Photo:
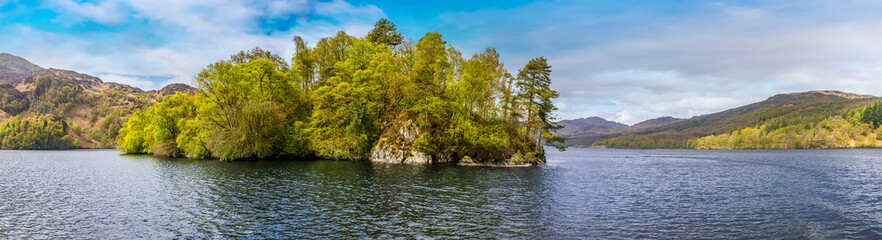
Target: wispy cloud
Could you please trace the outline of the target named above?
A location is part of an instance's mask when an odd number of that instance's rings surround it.
[[[882,85],[876,84],[882,73],[882,17],[875,13],[882,11],[882,4],[870,1],[764,1],[756,3],[709,3],[679,2],[668,5],[638,4],[629,5],[600,1],[583,4],[575,1],[540,2],[514,9],[448,13],[444,19],[450,28],[475,30],[481,44],[496,45],[510,63],[522,63],[533,57],[546,55],[553,67],[554,86],[562,93],[560,115],[566,119],[595,115],[631,122],[666,115],[685,117],[719,111],[761,100],[775,93],[824,89],[833,89],[879,95],[882,91]],[[632,121],[618,116],[633,115]]]
[[[202,68],[215,61],[227,58],[238,51],[259,46],[289,58],[293,53],[293,45],[290,40],[293,35],[301,35],[308,41],[313,43],[340,30],[356,35],[363,35],[371,28],[374,21],[386,15],[374,5],[357,6],[339,0],[331,1],[282,0],[270,1],[235,1],[231,0],[211,1],[199,0],[193,1],[159,0],[152,1],[114,0],[91,2],[56,0],[33,6],[19,4],[13,10],[25,15],[38,11],[50,11],[46,16],[59,26],[45,26],[24,20],[4,24],[0,15],[0,30],[6,34],[0,35],[0,51],[20,55],[42,66],[70,69],[101,76],[106,80],[125,83],[148,89],[155,89],[174,82],[190,83],[193,76]],[[155,76],[172,77],[161,81]]]
[[[54,1],[48,1],[45,5],[45,7],[58,10],[59,17],[52,20],[59,24],[67,26],[80,23],[84,21],[92,21],[101,24],[118,24],[123,23],[129,20],[129,12],[125,7],[122,2],[118,1],[88,2],[78,2],[66,0],[56,0]]]
[[[882,95],[882,85],[877,84],[882,70],[882,2],[860,0],[832,1],[615,1],[611,0],[510,2],[496,4],[459,1],[446,2],[441,6],[405,6],[396,1],[355,4],[345,1],[282,0],[266,1],[202,0],[187,1],[167,0],[144,1],[128,0],[85,1],[55,0],[32,5],[6,0],[0,1],[0,51],[21,55],[40,65],[70,69],[103,76],[108,80],[130,83],[146,89],[154,89],[171,82],[188,82],[204,66],[241,50],[259,46],[273,51],[287,58],[293,54],[292,35],[300,35],[312,43],[341,29],[358,36],[367,32],[378,18],[387,17],[386,7],[395,13],[388,17],[413,39],[421,37],[420,33],[440,31],[450,44],[466,53],[479,52],[486,47],[496,47],[509,69],[514,73],[532,57],[546,56],[553,67],[554,88],[561,92],[559,117],[576,118],[596,115],[628,123],[666,115],[685,117],[718,111],[762,100],[776,93],[828,89]]]

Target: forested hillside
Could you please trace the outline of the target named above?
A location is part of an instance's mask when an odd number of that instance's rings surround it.
[[[171,89],[178,91],[192,92],[194,88],[184,85],[176,85],[164,90],[147,92],[122,84],[104,82],[97,78],[71,71],[55,69],[45,69],[16,56],[0,53],[0,72],[4,81],[13,83],[0,83],[0,149],[58,149],[81,148],[115,148],[118,131],[132,111],[151,104],[157,96],[169,93]]]
[[[610,138],[593,145],[597,146],[621,148],[700,148],[723,149],[758,148],[834,148],[875,146],[876,132],[873,120],[876,115],[874,108],[865,111],[877,98],[870,96],[831,91],[813,91],[809,92],[776,95],[764,101],[718,113],[696,117],[672,124],[645,130],[641,132]]]
[[[550,88],[550,67],[545,58],[534,58],[515,75],[507,71],[492,47],[467,57],[446,43],[438,33],[427,33],[416,42],[407,41],[397,32],[394,24],[383,19],[364,37],[351,36],[344,32],[324,38],[311,47],[299,37],[294,37],[296,52],[289,64],[277,55],[259,48],[240,52],[229,59],[210,64],[194,79],[200,91],[193,94],[180,93],[162,98],[153,106],[136,111],[120,131],[119,148],[124,152],[231,160],[287,156],[292,157],[314,156],[332,159],[370,159],[393,162],[518,163],[540,164],[544,162],[544,144],[560,145],[563,140],[550,132],[559,128],[552,114],[556,109],[552,102],[559,94]]]

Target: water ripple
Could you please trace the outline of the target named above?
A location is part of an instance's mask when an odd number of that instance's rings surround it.
[[[298,161],[221,162],[120,155],[114,151],[0,151],[0,238],[58,239],[133,238],[270,238],[521,238],[587,238],[618,239],[651,238],[672,239],[715,238],[882,239],[882,150],[869,149],[845,150],[718,151],[574,149],[550,154],[549,167],[518,169],[385,164],[364,162]]]

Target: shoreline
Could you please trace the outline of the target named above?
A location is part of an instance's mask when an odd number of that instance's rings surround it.
[[[877,149],[882,148],[882,146],[876,147],[853,147],[831,148],[616,148],[601,146],[603,147],[582,147],[570,146],[571,148],[588,149],[619,149],[642,150],[665,149],[669,149],[692,150],[825,150],[848,149]]]
[[[494,163],[457,163],[456,166],[479,167],[503,168],[520,168],[539,167],[543,167],[548,165],[546,164],[528,164],[530,163],[524,164],[508,164],[502,163],[504,164]]]

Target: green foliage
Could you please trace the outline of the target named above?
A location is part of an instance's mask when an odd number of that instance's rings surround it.
[[[765,125],[745,128],[728,133],[703,137],[698,139],[690,140],[688,144],[688,148],[705,149],[781,149],[804,148],[843,148],[866,147],[877,147],[876,131],[869,125],[847,120],[837,114],[813,125],[807,129],[801,126],[793,125],[782,127],[769,131]]]
[[[0,109],[8,114],[12,115],[16,115],[26,110],[29,106],[29,101],[26,95],[22,93],[16,89],[12,86],[4,83],[5,84],[0,84]]]
[[[71,127],[71,131],[62,132],[70,141],[63,144],[57,144],[51,141],[36,141],[39,146],[28,146],[23,148],[32,149],[81,148],[107,148],[116,146],[117,135],[125,120],[134,110],[150,104],[148,97],[149,92],[145,92],[122,85],[113,83],[103,83],[86,75],[69,71],[49,69],[38,73],[23,80],[14,87],[7,84],[0,84],[0,109],[13,117],[17,116],[23,119],[32,118],[36,116],[45,116],[54,121],[61,121],[66,126]],[[22,148],[16,144],[7,146],[7,148]]]
[[[808,98],[784,99],[771,98],[773,105],[757,108],[752,112],[748,112],[738,117],[743,118],[771,113],[783,115],[778,117],[759,121],[757,125],[738,128],[688,140],[681,147],[701,149],[780,149],[803,148],[837,148],[878,147],[878,127],[873,125],[873,121],[877,103],[869,104],[867,99],[859,100],[841,98],[837,99],[824,96]],[[633,134],[609,139],[595,145],[631,148],[654,148],[660,146],[654,135]],[[786,108],[794,105],[811,106],[795,113]],[[674,145],[661,145],[663,147],[669,147]]]
[[[860,114],[862,122],[867,123],[873,125],[874,128],[878,128],[882,123],[882,102],[876,102],[869,105],[862,110]]]
[[[66,123],[58,118],[53,116],[39,115],[25,117],[16,116],[6,120],[0,124],[0,145],[4,149],[65,149],[74,147],[73,142],[70,137],[65,134],[67,127]]]
[[[533,59],[518,73],[518,78],[516,84],[522,91],[516,97],[517,101],[527,109],[526,127],[528,134],[533,134],[537,142],[536,146],[542,146],[543,139],[561,150],[565,149],[563,143],[565,139],[554,134],[552,132],[563,127],[557,123],[552,115],[553,111],[558,109],[553,104],[552,99],[559,97],[560,94],[550,88],[551,80],[550,78],[551,68],[544,57]]]
[[[241,51],[235,55],[231,56],[231,61],[235,64],[242,64],[250,62],[253,60],[262,59],[269,60],[279,68],[283,69],[288,68],[287,64],[282,58],[275,54],[269,51],[260,48],[260,47],[256,47],[246,51]]]
[[[705,115],[657,128],[653,128],[632,134],[614,137],[592,144],[596,146],[619,148],[686,148],[692,146],[689,141],[712,135],[728,134],[742,129],[763,127],[761,133],[766,135],[783,128],[795,134],[794,130],[798,128],[806,130],[814,129],[821,122],[835,116],[839,116],[851,122],[858,122],[857,114],[873,99],[859,98],[845,98],[834,95],[815,92],[794,94],[782,94],[774,96],[765,101],[713,114]],[[572,141],[571,144],[578,144],[578,141]]]
[[[450,161],[489,162],[510,161],[539,163],[544,161],[544,144],[560,142],[548,131],[558,128],[551,113],[555,108],[551,101],[559,95],[550,88],[550,68],[543,57],[530,62],[517,82],[508,74],[494,49],[489,49],[466,60],[454,49],[447,46],[438,33],[428,33],[416,43],[405,42],[392,23],[383,18],[365,38],[355,38],[342,31],[331,37],[323,38],[312,49],[299,37],[294,37],[296,51],[290,67],[282,63],[276,55],[258,48],[235,55],[228,61],[220,61],[210,65],[196,76],[195,81],[202,92],[195,95],[179,94],[167,97],[151,107],[135,112],[119,132],[119,149],[128,152],[231,160],[285,156],[316,156],[333,159],[365,159],[371,157],[377,147],[413,150],[402,157],[420,154],[434,161]]]
[[[207,144],[209,150],[214,157],[224,160],[234,160],[256,158],[266,158],[278,155],[280,146],[284,143],[284,136],[279,133],[285,133],[277,116],[278,107],[269,102],[248,102],[238,105],[239,109],[234,116],[230,117],[231,125],[218,125],[214,127],[214,134],[208,139]]]
[[[364,86],[358,83],[338,82],[343,80],[335,77],[331,79],[331,84],[321,87],[316,91],[315,106],[309,128],[311,142],[314,149],[319,156],[337,159],[355,159],[368,157],[373,143],[376,139],[378,134],[376,119],[376,104],[371,102],[368,98],[370,94]]]
[[[46,114],[64,115],[71,110],[74,104],[85,101],[85,95],[82,88],[71,81],[62,79],[59,76],[47,74],[32,76],[35,87],[31,92],[30,100],[31,106],[29,107],[39,113]]]
[[[261,58],[238,64],[222,61],[211,65],[200,73],[195,80],[205,94],[203,119],[208,122],[208,129],[217,134],[206,142],[209,151],[215,157],[228,160],[251,158],[266,158],[280,153],[285,140],[284,136],[280,134],[285,132],[285,120],[288,114],[282,110],[294,108],[299,104],[295,100],[299,99],[290,72],[269,60]]]
[[[313,55],[313,50],[309,48],[304,40],[299,36],[295,36],[293,39],[295,46],[296,53],[292,59],[292,70],[296,82],[300,83],[300,88],[304,96],[309,96],[312,86],[316,81],[316,72],[317,64],[314,56]]]
[[[127,153],[150,153],[154,141],[153,132],[153,127],[152,122],[154,109],[153,107],[136,111],[131,115],[123,126],[119,131],[118,146],[117,148]]]
[[[181,156],[186,153],[177,142],[187,124],[187,120],[195,117],[197,108],[194,96],[178,92],[176,94],[165,97],[161,102],[152,106],[153,110],[153,115],[151,119],[151,123],[153,132],[153,145],[151,150],[155,155],[172,156]]]
[[[382,18],[375,24],[373,29],[369,32],[365,38],[365,40],[369,41],[375,44],[383,44],[392,47],[399,45],[403,42],[404,37],[399,33],[396,32],[396,28],[395,24],[391,22],[384,18]]]

